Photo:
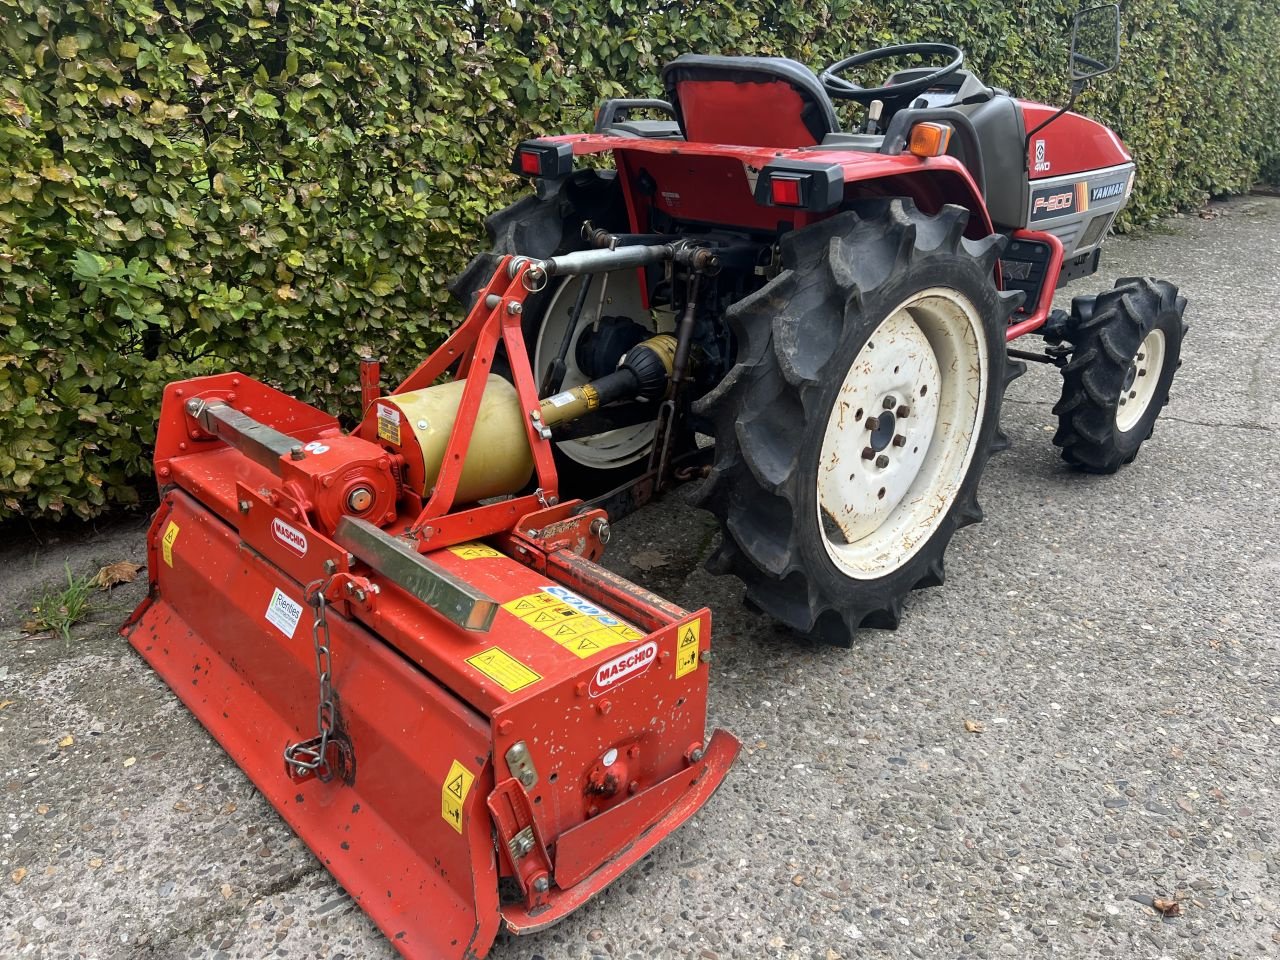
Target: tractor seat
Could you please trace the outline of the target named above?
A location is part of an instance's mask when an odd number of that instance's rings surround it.
[[[667,64],[662,71],[663,83],[686,141],[788,149],[814,146],[841,129],[832,102],[811,69],[793,59],[769,57],[719,56],[684,54]]]

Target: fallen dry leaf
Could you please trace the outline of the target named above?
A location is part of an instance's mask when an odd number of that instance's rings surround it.
[[[0,710],[3,710],[13,705],[17,701],[11,700],[0,701]]]
[[[136,757],[131,756],[124,760],[123,765],[126,768],[133,766],[137,761]]]
[[[32,634],[37,634],[46,632],[47,626],[39,621],[30,620],[21,622],[20,629],[23,633]]]
[[[58,746],[61,748],[65,748],[70,746],[75,742],[73,735],[69,734],[58,741]]]
[[[129,561],[117,561],[101,568],[93,579],[93,583],[105,591],[119,584],[133,582],[142,568],[140,564],[133,563]]]
[[[964,731],[971,733],[980,733],[985,731],[984,725],[980,722],[966,718],[963,722]]]
[[[103,858],[96,857],[92,858],[88,861],[88,864],[91,868],[96,869],[100,868],[103,864]]]
[[[637,553],[631,558],[631,564],[638,569],[646,572],[667,565],[670,559],[668,555],[655,550],[645,550]]]
[[[38,815],[43,816],[47,815],[50,809],[49,805],[43,803],[36,806],[36,811]]]
[[[1169,917],[1177,916],[1181,914],[1181,905],[1175,900],[1159,898],[1153,900],[1153,908],[1164,916]]]
[[[225,883],[220,886],[220,893],[223,898],[228,900],[232,898],[233,894],[233,890],[230,884]]]
[[[26,868],[19,867],[11,872],[10,876],[13,884],[20,884],[27,874]]]
[[[798,887],[803,886],[804,882],[804,876],[800,874],[796,874],[792,879],[793,885]]]

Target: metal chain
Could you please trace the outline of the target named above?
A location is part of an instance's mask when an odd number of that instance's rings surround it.
[[[333,776],[327,756],[329,742],[334,730],[335,710],[332,702],[330,632],[326,617],[327,603],[325,594],[330,580],[317,580],[309,584],[304,591],[304,600],[314,608],[312,631],[318,680],[317,737],[310,741],[294,743],[285,748],[285,761],[299,774],[314,773],[321,782],[328,782]]]

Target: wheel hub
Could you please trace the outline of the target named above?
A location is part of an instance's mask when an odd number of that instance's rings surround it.
[[[825,432],[818,477],[818,507],[826,548],[833,561],[852,577],[873,578],[897,568],[915,553],[946,515],[967,472],[981,423],[987,358],[976,308],[955,291],[936,287],[916,295],[888,315],[858,353],[841,383]]]
[[[1148,410],[1155,395],[1166,353],[1166,346],[1164,332],[1154,328],[1144,338],[1126,372],[1117,404],[1116,427],[1124,433],[1132,429]]]
[[[867,429],[871,431],[870,444],[873,450],[878,453],[888,447],[895,435],[897,424],[894,414],[889,410],[876,417],[868,417],[866,421]],[[893,398],[885,398],[890,402]]]

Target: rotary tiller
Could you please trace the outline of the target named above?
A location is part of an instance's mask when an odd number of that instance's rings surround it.
[[[739,748],[733,736],[705,730],[710,612],[684,610],[594,564],[610,534],[606,513],[559,500],[549,429],[613,397],[659,397],[667,390],[675,340],[659,337],[630,350],[628,362],[602,379],[539,402],[520,335],[520,313],[531,288],[554,273],[599,267],[570,257],[553,264],[505,259],[462,327],[392,395],[369,394],[366,419],[348,435],[332,417],[238,373],[171,383],[164,395],[154,462],[164,495],[149,534],[150,594],[125,627],[128,637],[403,954],[421,958],[485,956],[501,926],[522,934],[555,922],[607,885],[701,807],[721,783]],[[684,251],[657,244],[640,255],[654,263]],[[491,374],[496,354],[512,379]]]

